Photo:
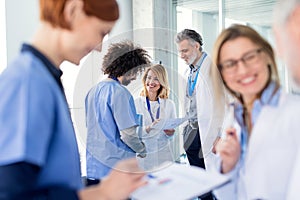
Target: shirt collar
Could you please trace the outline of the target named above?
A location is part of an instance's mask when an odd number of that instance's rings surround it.
[[[203,54],[206,52],[202,51],[202,55],[201,56],[198,60],[196,64],[197,65],[190,64],[189,66],[191,71],[196,72],[199,68],[201,64],[201,59],[203,55]]]
[[[62,83],[60,79],[63,73],[63,72],[54,65],[48,58],[35,48],[31,45],[27,44],[23,44],[21,50],[21,52],[25,52],[26,51],[30,52],[34,55],[39,59],[41,60],[44,65],[48,70],[55,80],[62,91],[64,91]]]
[[[261,96],[261,98],[260,100],[262,105],[268,104],[272,106],[277,106],[277,105],[279,101],[279,95],[281,88],[280,88],[276,91],[277,88],[275,82],[271,82],[268,86],[264,91]]]
[[[274,81],[273,81],[268,84],[268,85],[264,90],[262,93],[260,98],[255,100],[254,102],[254,106],[255,104],[259,104],[263,105],[268,104],[272,106],[276,106],[278,104],[280,89],[281,91],[280,87],[276,92],[275,90],[277,89],[276,85]],[[243,106],[240,102],[236,101],[235,104],[235,108],[243,108]]]
[[[252,111],[252,121],[255,125],[255,122],[261,110],[264,105],[277,106],[279,102],[279,100],[281,88],[280,88],[276,91],[277,88],[275,82],[272,81],[264,90],[261,96],[261,98],[254,101]],[[234,103],[235,111],[235,116],[239,124],[243,124],[243,114],[244,110],[243,109],[243,105],[241,104],[242,103],[237,101]]]

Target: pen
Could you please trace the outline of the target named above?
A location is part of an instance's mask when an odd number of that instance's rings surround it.
[[[157,178],[157,177],[151,174],[147,174],[147,177],[151,179],[153,179]]]
[[[234,117],[235,119],[234,114],[234,105],[235,104],[231,103],[229,105],[229,127],[232,128],[234,127]],[[230,133],[228,134],[232,136],[234,133],[232,132],[228,132]]]
[[[155,178],[155,181],[153,183],[160,185],[165,184],[171,181],[171,179],[170,178],[166,178],[158,179],[158,177],[151,174],[147,174],[147,176],[150,180],[154,180]]]

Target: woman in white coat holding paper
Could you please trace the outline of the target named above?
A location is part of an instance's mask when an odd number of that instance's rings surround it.
[[[165,68],[162,65],[158,64],[150,67],[146,70],[144,74],[142,79],[143,85],[143,89],[139,97],[135,101],[137,113],[143,115],[143,133],[142,138],[147,150],[147,154],[145,158],[138,158],[141,166],[143,168],[146,170],[154,170],[165,166],[164,163],[169,163],[175,160],[173,151],[174,141],[173,137],[175,130],[173,129],[165,130],[161,130],[153,129],[152,126],[157,121],[160,119],[176,118],[176,111],[174,102],[168,98],[169,94],[169,87],[167,73]]]

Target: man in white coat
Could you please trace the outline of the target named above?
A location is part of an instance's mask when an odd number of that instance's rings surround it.
[[[277,45],[277,49],[279,54],[284,60],[297,87],[300,87],[300,25],[300,0],[279,0],[275,8],[274,17],[274,27]],[[292,151],[286,154],[294,154],[296,155],[292,163],[285,163],[285,165],[292,165],[293,167],[290,177],[286,192],[286,199],[299,199],[300,195],[298,187],[300,183],[300,151],[299,146],[300,142],[299,131],[300,128],[298,124],[296,119],[299,119],[300,113],[300,101],[298,98],[292,102],[293,104],[288,107],[284,111],[287,116],[284,120],[285,124],[287,124],[291,131],[284,133],[294,141],[294,147]],[[290,98],[289,100],[291,101],[294,99]]]
[[[213,98],[212,82],[210,76],[211,60],[207,53],[202,50],[203,41],[201,35],[195,31],[190,29],[185,29],[176,35],[175,41],[177,45],[180,58],[184,60],[189,67],[186,72],[186,76],[187,78],[184,85],[186,90],[184,102],[184,112],[189,118],[189,123],[184,128],[183,132],[184,142],[184,146],[190,165],[197,166],[203,168],[208,168],[211,162],[211,157],[214,157],[213,149],[214,143],[217,140],[219,131],[222,126],[225,105],[214,105]],[[213,199],[210,194],[200,199]]]

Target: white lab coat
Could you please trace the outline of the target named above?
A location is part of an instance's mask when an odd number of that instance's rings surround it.
[[[300,162],[296,159],[300,158],[299,152],[300,136],[299,132],[300,128],[299,118],[300,116],[300,101],[299,97],[291,96],[287,96],[282,92],[278,107],[264,106],[260,114],[252,131],[248,146],[245,162],[240,168],[239,163],[236,168],[227,175],[234,177],[232,182],[217,190],[218,199],[222,200],[264,199],[280,200],[283,199],[300,199],[299,189],[300,179]]]
[[[212,63],[210,58],[208,55],[203,62],[201,66],[199,74],[195,89],[196,94],[197,106],[197,118],[199,127],[202,149],[206,167],[207,170],[215,169],[214,168],[216,160],[216,155],[212,151],[213,146],[214,142],[219,135],[221,131],[224,117],[225,113],[225,98],[219,101],[224,105],[215,106],[213,89],[214,90],[211,76],[210,71]],[[187,78],[189,74],[190,69],[186,69],[185,76],[184,87],[186,90],[187,84]],[[185,113],[189,105],[189,99],[185,95]],[[225,93],[225,90],[221,91]]]
[[[294,161],[292,174],[291,174],[288,186],[286,199],[289,200],[300,199],[299,184],[300,186],[300,150],[299,147],[296,153],[296,160]],[[299,139],[298,140],[299,142]]]
[[[138,158],[139,163],[141,167],[145,170],[151,170],[159,168],[157,167],[162,167],[162,164],[168,161],[172,162],[175,160],[173,151],[174,143],[173,137],[168,136],[162,131],[159,132],[151,131],[148,134],[144,129],[143,134],[143,142],[145,143],[147,154],[145,158]],[[162,119],[172,118],[176,118],[176,112],[175,105],[173,101],[169,99],[159,99],[160,105],[160,114],[159,118]],[[152,124],[152,120],[147,108],[146,97],[138,97],[135,102],[137,113],[143,115],[143,125],[144,127]],[[155,119],[157,109],[155,109],[155,114],[153,111],[152,113]]]
[[[245,174],[244,179],[247,197],[247,199],[300,199],[299,186],[300,182],[299,175],[300,166],[296,166],[295,163],[300,142],[300,133],[299,135],[300,125],[299,121],[300,115],[300,101],[299,97],[290,95],[283,94],[278,108],[273,108],[268,106],[264,108],[253,130],[249,145],[248,157],[247,157],[245,165]],[[288,189],[290,184],[290,196],[287,198]],[[297,180],[294,178],[298,174]]]

